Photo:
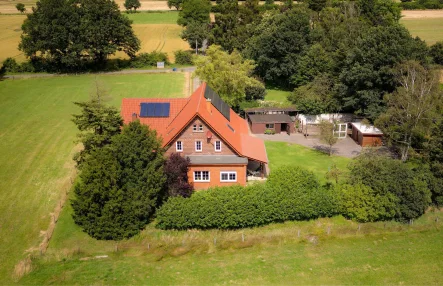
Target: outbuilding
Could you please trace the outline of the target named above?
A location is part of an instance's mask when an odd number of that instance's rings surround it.
[[[359,122],[353,122],[355,123],[351,123],[352,129],[352,137],[357,143],[363,147],[374,147],[381,146],[382,144],[382,139],[383,135],[382,131],[375,127],[371,125],[366,125]]]
[[[295,132],[294,122],[297,111],[294,107],[261,107],[259,108],[251,108],[245,110],[250,129],[253,134],[263,134],[266,130],[270,130],[278,133],[285,132],[289,134]]]

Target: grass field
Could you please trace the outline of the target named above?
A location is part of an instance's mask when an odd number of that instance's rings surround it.
[[[267,93],[265,97],[265,100],[268,101],[274,101],[284,103],[289,103],[287,99],[287,96],[291,93],[290,91],[286,91],[275,89],[267,89]]]
[[[62,247],[72,247],[71,233],[65,231],[65,245],[59,241],[51,242],[51,249],[44,258],[34,259],[34,271],[20,280],[20,284],[75,284],[136,285],[145,284],[158,285],[185,284],[204,285],[239,284],[243,285],[292,284],[310,285],[355,284],[375,285],[386,284],[409,284],[420,285],[439,284],[442,278],[443,231],[441,223],[434,223],[435,216],[443,218],[443,213],[433,213],[418,219],[413,226],[402,225],[396,222],[363,224],[359,232],[356,224],[339,217],[308,222],[291,222],[258,228],[235,231],[160,231],[150,226],[140,235],[128,241],[122,241],[115,252],[116,243],[94,241],[83,234],[84,240],[78,240],[73,251]],[[95,255],[107,255],[108,257],[94,260]],[[328,227],[331,231],[329,235],[325,234]],[[242,243],[242,233],[246,239]],[[78,236],[76,229],[74,236]]]
[[[71,159],[75,149],[74,141],[77,130],[70,120],[71,114],[79,112],[72,102],[87,100],[96,77],[91,75],[78,76],[0,81],[0,153],[0,284],[5,284],[10,281],[14,265],[25,256],[25,250],[38,246],[41,241],[40,232],[47,229],[50,220],[50,216],[61,196],[70,186],[70,180],[74,175],[74,167]],[[184,81],[184,74],[152,74],[143,75],[97,76],[112,96],[111,105],[119,106],[123,97],[183,97]]]
[[[139,52],[146,52],[159,51],[166,52],[172,62],[175,60],[173,52],[177,50],[185,50],[189,49],[188,43],[180,38],[182,28],[176,24],[178,12],[167,12],[126,14],[129,18],[133,20],[133,28],[135,33],[141,41],[141,49]],[[20,41],[21,29],[21,25],[26,16],[22,15],[0,15],[0,63],[4,61],[7,57],[12,57],[19,61],[25,60],[23,53],[17,49]],[[116,54],[116,57],[125,57],[126,55],[122,52]]]
[[[413,36],[417,36],[426,41],[427,45],[431,45],[438,41],[443,41],[443,18],[423,18],[419,19],[410,18],[406,19],[402,19],[400,22],[410,31]]]

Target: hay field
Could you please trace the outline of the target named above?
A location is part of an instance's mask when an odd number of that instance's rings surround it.
[[[400,23],[404,25],[410,32],[413,36],[417,36],[426,41],[427,45],[432,45],[439,41],[443,41],[443,17],[441,18],[404,18],[400,20]]]
[[[111,104],[119,108],[123,97],[182,97],[185,77],[183,73],[163,74],[99,75],[88,75],[0,81],[0,255],[0,285],[10,285],[15,264],[26,256],[27,250],[35,250],[39,245],[51,220],[51,215],[63,195],[71,187],[71,179],[76,177],[72,156],[78,149],[75,142],[77,131],[75,125],[70,121],[71,115],[80,111],[72,102],[87,100],[97,78],[108,91],[112,98]]]
[[[141,48],[140,52],[151,52],[155,50],[168,53],[169,58],[172,63],[175,60],[173,52],[180,49],[185,50],[189,49],[188,43],[180,38],[182,27],[175,24],[178,16],[177,12],[161,13],[139,13],[127,16],[134,22],[133,27],[136,34],[141,41]],[[23,61],[25,58],[22,52],[18,51],[18,45],[20,41],[21,29],[21,25],[26,16],[22,15],[0,15],[0,63],[9,57],[13,57],[18,61]],[[125,57],[125,53],[117,53],[115,57]]]

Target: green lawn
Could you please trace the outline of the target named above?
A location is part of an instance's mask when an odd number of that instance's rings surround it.
[[[267,93],[265,97],[265,100],[268,101],[274,101],[284,103],[288,103],[287,96],[291,93],[290,91],[286,91],[275,89],[267,89]]]
[[[126,14],[130,20],[131,19],[133,22],[133,24],[177,24],[178,15],[178,11],[166,11],[164,12],[143,12]]]
[[[412,227],[396,223],[363,224],[359,232],[356,225],[339,217],[332,219],[325,219],[309,222],[294,222],[238,231],[161,232],[150,227],[142,235],[120,244],[118,253],[114,251],[115,244],[107,242],[107,249],[84,250],[85,244],[79,244],[75,254],[65,249],[60,249],[56,252],[52,251],[46,258],[34,260],[35,270],[21,280],[20,284],[42,285],[47,284],[107,284],[115,285],[124,284],[139,285],[143,284],[160,285],[180,284],[193,285],[239,284],[246,285],[292,284],[312,285],[327,284],[369,284],[373,285],[398,284],[432,285],[441,283],[443,264],[443,232],[441,223],[436,224],[433,220],[437,214],[442,219],[442,212],[420,218]],[[108,258],[94,259],[94,255],[108,255]],[[330,235],[325,234],[328,226],[332,229]],[[90,238],[82,243],[92,243]],[[244,232],[245,242],[240,241]],[[299,239],[297,230],[302,230]]]
[[[183,95],[184,74],[151,74],[149,75],[121,75],[97,76],[89,75],[49,78],[0,81],[0,242],[0,284],[7,284],[10,280],[14,265],[25,256],[25,251],[33,247],[37,247],[41,241],[40,231],[47,229],[50,219],[50,214],[54,209],[63,192],[70,188],[70,179],[74,177],[74,167],[71,159],[75,149],[76,128],[70,120],[72,114],[79,111],[72,102],[87,100],[96,77],[107,88],[112,96],[111,105],[119,106],[123,97],[179,97]]]
[[[419,36],[421,39],[426,41],[428,45],[431,45],[438,41],[443,41],[443,18],[421,18],[419,19],[402,19],[400,22],[410,31],[413,36]]]
[[[269,161],[269,167],[272,169],[285,164],[297,166],[310,170],[319,178],[321,182],[326,182],[325,175],[328,171],[330,167],[334,164],[340,169],[346,172],[347,166],[351,159],[345,157],[335,156],[330,156],[320,151],[309,148],[299,145],[283,142],[266,141],[265,143]]]

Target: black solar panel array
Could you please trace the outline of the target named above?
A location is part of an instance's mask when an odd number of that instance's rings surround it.
[[[170,103],[141,103],[140,108],[140,117],[169,117],[170,109]]]
[[[211,102],[214,107],[229,121],[230,121],[230,106],[223,101],[218,94],[214,91],[208,86],[206,86],[205,93],[204,95],[206,99],[211,99]]]

